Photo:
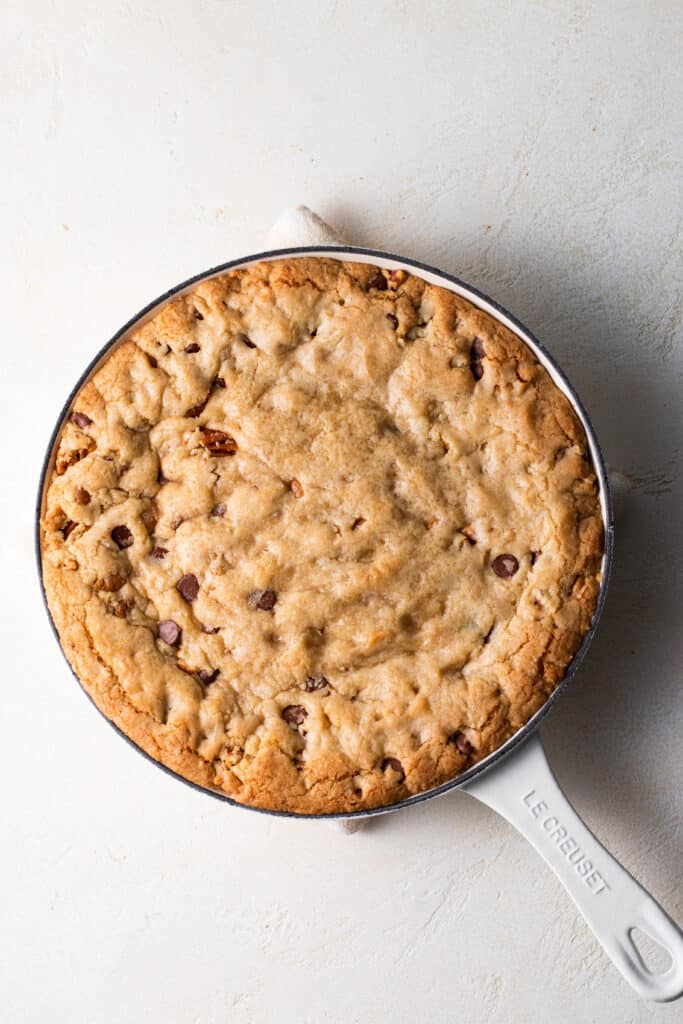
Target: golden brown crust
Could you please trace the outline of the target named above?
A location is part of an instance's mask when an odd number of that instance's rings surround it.
[[[596,486],[583,432],[569,404],[527,347],[499,323],[452,293],[405,274],[325,259],[295,259],[255,265],[200,284],[192,294],[172,301],[112,353],[80,392],[60,437],[41,526],[44,581],[49,605],[67,657],[98,707],[150,755],[191,780],[251,805],[311,813],[348,811],[391,803],[444,782],[496,749],[531,717],[558,684],[590,625],[599,589],[603,531]]]

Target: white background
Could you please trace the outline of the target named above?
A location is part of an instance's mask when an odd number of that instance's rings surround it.
[[[582,671],[543,729],[548,752],[569,795],[592,828],[675,916],[683,917],[681,838],[681,486],[677,462],[681,442],[680,223],[681,5],[675,0],[624,2],[383,2],[57,2],[5,2],[0,37],[2,144],[2,519],[1,884],[0,1017],[9,1024],[188,1024],[444,1022],[670,1022],[682,1020],[681,1005],[640,1004],[607,960],[553,877],[504,822],[462,793],[383,819],[354,837],[328,825],[274,820],[230,808],[180,785],[134,754],[90,707],[63,663],[39,599],[32,554],[33,501],[42,453],[61,403],[93,352],[137,309],[172,284],[203,268],[256,249],[283,206],[306,201],[358,243],[387,247],[452,270],[494,296],[527,323],[558,358],[583,396],[610,460],[635,481],[618,530],[616,568],[601,629]]]

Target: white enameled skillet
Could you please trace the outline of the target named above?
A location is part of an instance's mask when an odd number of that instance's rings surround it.
[[[129,321],[103,348],[78,381],[63,408],[49,443],[40,480],[36,521],[36,548],[42,588],[39,525],[46,487],[53,466],[56,441],[77,392],[116,346],[169,300],[195,287],[198,283],[233,268],[246,267],[257,261],[310,256],[369,263],[391,270],[402,269],[461,296],[499,320],[529,346],[572,405],[584,428],[599,487],[604,530],[604,549],[601,586],[592,625],[560,685],[539,711],[502,747],[458,777],[438,787],[387,807],[324,818],[361,819],[402,809],[460,788],[499,812],[529,840],[565,886],[612,961],[642,998],[669,1002],[683,994],[683,934],[665,912],[596,839],[569,804],[552,773],[537,734],[538,727],[574,677],[595,632],[605,599],[613,552],[613,520],[608,480],[602,453],[587,415],[574,389],[550,355],[522,324],[490,299],[458,279],[422,263],[380,251],[343,245],[317,245],[273,250],[229,262],[194,277],[165,293]],[[634,943],[633,932],[638,928],[666,950],[672,961],[662,973],[651,973]],[[221,800],[241,806],[223,794],[202,790]],[[257,812],[291,817],[305,816],[248,808]]]

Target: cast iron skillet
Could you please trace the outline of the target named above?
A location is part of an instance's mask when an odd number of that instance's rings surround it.
[[[601,586],[591,627],[559,686],[530,720],[500,748],[453,780],[390,806],[343,814],[307,815],[247,808],[258,813],[304,818],[364,819],[414,805],[461,787],[508,819],[533,845],[564,884],[611,959],[640,996],[666,1002],[683,994],[683,934],[657,903],[600,844],[567,801],[549,767],[537,733],[538,726],[575,675],[594,634],[604,604],[613,551],[613,517],[607,474],[600,447],[586,412],[566,376],[544,348],[523,325],[485,295],[456,278],[420,262],[384,252],[343,245],[315,246],[272,250],[222,264],[179,284],[149,304],[116,333],[87,367],[67,399],[50,438],[41,473],[36,514],[36,552],[43,599],[49,614],[43,583],[40,550],[40,518],[55,456],[55,443],[77,393],[115,346],[171,299],[195,287],[200,282],[234,268],[246,267],[257,261],[312,256],[369,263],[391,270],[404,269],[465,298],[504,324],[530,347],[556,384],[568,398],[585,431],[599,487],[604,530],[604,549]],[[671,965],[661,973],[650,972],[632,938],[633,929],[639,929],[664,948],[671,958]],[[181,781],[226,802],[244,807],[228,796],[200,787],[159,764],[162,769]],[[111,722],[116,731],[149,760],[153,760]]]

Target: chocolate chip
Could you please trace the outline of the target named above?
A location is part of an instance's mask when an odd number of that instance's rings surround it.
[[[186,601],[191,602],[197,598],[199,591],[199,582],[194,574],[186,574],[181,577],[176,584],[176,589]]]
[[[498,556],[493,560],[492,565],[493,570],[500,578],[507,579],[513,576],[519,570],[519,563],[516,557],[510,553],[505,553]]]
[[[214,518],[219,518],[224,516],[226,511],[226,506],[224,503],[220,503],[215,505],[211,511],[210,516]]]
[[[483,343],[480,338],[476,337],[472,343],[470,353],[471,360],[481,361],[486,355],[485,349]]]
[[[351,530],[354,531],[366,522],[365,518],[361,516],[357,516],[354,520],[351,526]]]
[[[247,347],[251,349],[255,349],[256,345],[250,339],[246,334],[241,334],[239,340]]]
[[[475,381],[479,381],[484,376],[484,370],[482,362],[486,355],[483,343],[480,338],[475,338],[471,345],[470,354],[470,368]]]
[[[203,314],[200,311],[195,308],[194,311],[195,320],[202,321],[204,318]]]
[[[465,756],[469,756],[473,752],[473,747],[472,745],[462,731],[456,731],[451,738],[451,742],[453,742],[460,753]]]
[[[110,535],[120,550],[126,549],[132,545],[134,541],[133,535],[127,526],[123,525],[120,525],[113,528]]]
[[[306,708],[302,705],[287,705],[281,712],[283,719],[289,724],[295,726],[300,726],[304,721],[308,714]]]
[[[188,418],[197,418],[203,411],[206,406],[208,401],[208,397],[204,401],[188,409],[184,415]]]
[[[76,503],[82,506],[86,506],[90,503],[91,497],[90,493],[85,489],[81,487],[76,489],[74,495],[74,499]]]
[[[386,316],[391,325],[395,331],[398,327],[399,322],[397,317],[393,313],[388,313]]]
[[[220,389],[226,389],[226,384],[225,379],[221,376],[217,376],[214,381],[214,385]]]
[[[69,417],[70,422],[82,429],[84,429],[94,422],[85,414],[73,410]]]
[[[383,760],[381,766],[381,770],[385,771],[389,768],[401,776],[401,782],[405,777],[405,772],[401,763],[396,757],[388,757]]]
[[[381,291],[386,290],[388,286],[387,281],[383,274],[379,271],[374,275],[372,276],[367,285],[368,289],[375,289]]]
[[[151,557],[158,559],[163,559],[169,551],[161,546],[155,546],[150,553]]]
[[[182,633],[180,626],[174,621],[169,619],[160,622],[158,628],[158,634],[161,639],[171,646],[179,646]]]
[[[217,457],[231,456],[235,454],[237,450],[237,444],[235,440],[225,432],[206,427],[201,428],[202,435],[201,444],[212,456]]]
[[[305,690],[308,692],[312,692],[322,690],[330,687],[329,680],[323,675],[308,676],[305,682]]]
[[[106,592],[115,592],[121,589],[127,581],[125,576],[120,574],[111,574],[102,580],[99,586],[100,589]]]
[[[270,588],[265,590],[256,590],[250,593],[247,598],[248,604],[254,609],[269,611],[273,609],[277,601],[277,595],[275,591]]]
[[[304,496],[304,491],[303,487],[300,482],[296,479],[292,479],[289,485],[292,492],[296,498],[300,498]]]
[[[311,338],[315,338],[317,334],[317,328],[313,328],[310,332],[310,336]]]
[[[208,685],[215,681],[219,674],[219,669],[210,670],[202,669],[197,674],[200,680],[206,685]]]
[[[216,635],[219,631],[219,627],[211,627],[207,625],[201,625],[201,631],[206,634],[211,635]]]
[[[200,351],[200,344],[194,342],[185,347],[184,351],[188,354],[192,354],[196,353]]]

